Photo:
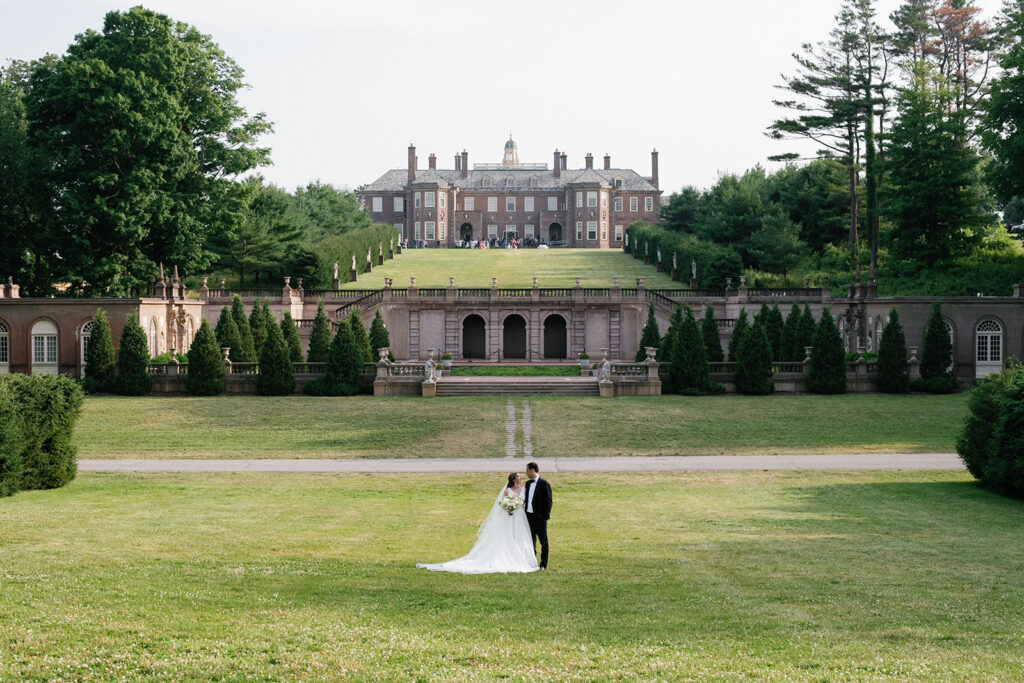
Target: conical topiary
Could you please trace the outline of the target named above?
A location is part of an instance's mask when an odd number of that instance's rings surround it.
[[[920,369],[921,378],[925,380],[952,376],[950,370],[952,363],[952,347],[948,330],[942,315],[940,303],[936,302],[933,306],[931,314],[926,324],[921,358]]]
[[[800,329],[802,322],[802,317],[800,309],[798,305],[794,304],[785,320],[783,327],[781,358],[782,362],[799,362],[804,360],[805,354],[803,348],[798,348],[799,342]]]
[[[766,395],[774,392],[773,372],[770,346],[762,324],[754,324],[745,330],[740,340],[737,355],[735,377],[736,389],[738,393],[750,395]]]
[[[306,385],[305,392],[316,395],[355,395],[359,387],[359,376],[362,366],[362,353],[356,347],[349,324],[339,324],[331,345],[324,376]]]
[[[889,393],[906,393],[909,389],[909,377],[908,356],[904,332],[900,323],[897,311],[894,307],[890,313],[888,322],[883,330],[879,345],[879,354],[876,379],[879,391]]]
[[[84,384],[85,390],[89,392],[103,392],[112,390],[115,376],[115,357],[108,318],[102,309],[98,308],[92,322],[92,327],[85,353]]]
[[[375,362],[375,360],[367,331],[362,321],[360,313],[357,309],[353,308],[349,316],[348,320],[353,336],[353,340],[359,350],[364,363]]]
[[[295,387],[295,382],[292,361],[280,327],[276,324],[265,325],[266,339],[260,351],[259,372],[256,383],[256,390],[258,395],[273,396],[287,395],[292,393]]]
[[[240,296],[235,294],[232,301],[232,316],[236,324],[240,342],[240,353],[238,359],[241,362],[257,362],[257,357],[249,321],[245,314],[244,304]]]
[[[188,368],[186,376],[186,388],[189,394],[201,396],[217,395],[225,392],[225,366],[220,348],[217,342],[213,331],[204,317],[195,336],[188,354]]]
[[[805,304],[802,314],[798,331],[797,344],[796,351],[798,355],[797,361],[804,361],[807,357],[807,353],[806,349],[813,346],[813,341],[817,326],[809,305]]]
[[[265,302],[258,300],[254,302],[249,318],[249,323],[252,334],[253,342],[257,358],[266,340],[267,332],[268,319],[270,319],[269,310]]]
[[[240,334],[231,311],[226,305],[221,311],[220,316],[214,330],[218,345],[222,349],[226,347],[229,348],[229,357],[232,362],[243,362],[242,358],[244,354],[241,344]]]
[[[153,384],[153,378],[148,372],[150,356],[146,335],[144,330],[139,323],[137,315],[133,313],[128,315],[120,337],[120,346],[117,356],[117,370],[115,382],[117,393],[124,395],[144,395],[150,392]]]
[[[772,349],[772,357],[773,361],[778,362],[782,360],[783,338],[784,319],[777,303],[772,305],[767,314],[764,330],[769,343]]]
[[[332,340],[330,323],[326,315],[322,301],[319,301],[318,308],[311,330],[307,358],[307,362],[327,362]]]
[[[648,314],[647,320],[643,328],[640,342],[635,357],[635,362],[643,362],[647,358],[645,347],[659,348],[661,342],[661,338],[659,329],[655,314],[654,303],[649,303]]]
[[[719,363],[724,361],[724,352],[722,348],[720,335],[714,309],[712,306],[708,305],[701,323],[701,330],[705,347],[706,356],[709,363]]]
[[[674,341],[675,348],[670,365],[670,376],[676,393],[697,394],[706,393],[710,387],[709,369],[704,346],[704,340],[691,308],[688,305],[685,309],[685,315]]]
[[[289,311],[284,311],[282,320],[280,325],[282,334],[286,345],[289,351],[290,361],[298,363],[303,361],[302,347],[296,324]]]
[[[728,347],[728,362],[738,362],[738,352],[740,343],[744,334],[749,326],[748,320],[745,308],[742,308],[734,325]]]
[[[833,318],[827,308],[823,311],[815,331],[807,377],[808,391],[821,394],[834,394],[845,393],[847,389],[845,355],[841,335]]]
[[[370,333],[370,340],[373,356],[375,363],[379,358],[379,351],[382,347],[390,349],[390,340],[388,331],[378,308],[371,326]],[[394,360],[393,354],[389,349],[389,360]]]
[[[681,307],[677,306],[671,316],[668,329],[662,338],[656,358],[666,369],[667,380],[663,381],[662,388],[663,393],[677,393],[672,369],[678,347],[675,342],[681,331],[683,316]]]

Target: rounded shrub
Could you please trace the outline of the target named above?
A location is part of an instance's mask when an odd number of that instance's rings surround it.
[[[205,396],[222,394],[225,390],[225,367],[220,348],[207,320],[203,317],[200,327],[195,336],[191,347],[188,353],[188,369],[185,382],[188,393],[192,395]]]
[[[148,372],[148,368],[150,361],[149,350],[145,332],[139,323],[137,316],[133,313],[128,316],[122,329],[117,361],[116,389],[118,394],[135,396],[148,394],[152,388],[153,379]]]
[[[20,449],[21,473],[18,488],[27,490],[57,488],[65,485],[75,477],[77,471],[75,447],[72,438],[74,426],[80,414],[84,394],[78,383],[64,376],[30,376],[14,374],[0,378],[8,387],[0,393],[10,392],[21,415]]]
[[[0,377],[0,497],[10,496],[20,488],[23,465],[21,452],[23,441],[23,420],[12,384]]]
[[[969,412],[956,445],[957,451],[969,472],[987,489],[1003,495],[1024,499],[1024,436],[1024,367],[1015,359],[1011,359],[1006,369],[983,378],[971,392],[968,401]]]

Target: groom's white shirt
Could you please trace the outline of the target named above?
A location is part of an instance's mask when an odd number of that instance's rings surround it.
[[[533,512],[532,503],[537,484],[541,479],[539,475],[532,480],[532,485],[530,488],[527,502],[526,511],[532,514]]]

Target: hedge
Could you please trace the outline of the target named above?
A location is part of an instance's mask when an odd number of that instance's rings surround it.
[[[365,269],[367,248],[371,253],[373,267],[377,267],[378,250],[382,243],[385,260],[387,258],[392,240],[397,244],[399,237],[397,229],[390,225],[375,224],[370,226],[349,230],[339,235],[328,236],[319,241],[317,247],[317,255],[316,280],[330,283],[333,277],[334,263],[338,262],[339,278],[341,282],[351,281],[351,262],[354,254],[358,274],[362,275]]]
[[[969,472],[978,479],[982,486],[994,492],[1024,500],[1024,438],[1024,369],[1018,361],[1011,359],[1006,369],[983,378],[971,392],[968,402],[969,413],[956,445],[957,451]]]
[[[725,288],[727,278],[732,278],[734,284],[738,284],[738,279],[743,270],[742,261],[739,254],[730,247],[699,239],[693,235],[670,231],[662,227],[645,223],[633,223],[627,229],[626,233],[629,237],[629,246],[626,252],[642,255],[645,243],[649,245],[648,250],[652,262],[656,257],[657,249],[661,249],[663,262],[667,270],[671,269],[673,254],[677,254],[681,281],[688,283],[691,263],[696,260],[698,285],[702,288]]]

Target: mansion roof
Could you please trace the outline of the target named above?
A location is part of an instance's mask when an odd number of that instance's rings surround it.
[[[393,169],[360,190],[363,194],[377,192],[405,192],[408,186],[421,184],[455,187],[462,191],[492,191],[505,194],[546,190],[559,190],[578,185],[602,185],[615,188],[617,180],[622,181],[617,189],[626,191],[659,193],[659,191],[650,181],[631,169],[591,169],[561,170],[559,178],[550,170],[528,169],[510,167],[480,170],[469,170],[465,178],[460,170],[426,170],[418,172],[414,181],[409,182],[407,169]],[[515,181],[514,185],[507,185],[509,177]],[[490,180],[490,185],[484,185],[484,180]]]

